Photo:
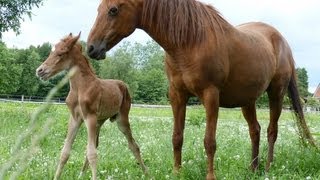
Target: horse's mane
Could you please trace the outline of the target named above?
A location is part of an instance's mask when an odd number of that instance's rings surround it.
[[[89,62],[88,57],[83,54],[82,52],[82,48],[83,48],[81,43],[79,42],[81,41],[77,41],[75,45],[73,46],[76,46],[80,49],[81,53],[82,56],[84,57],[86,65],[87,65],[92,73],[95,74],[94,69],[93,69],[91,64]],[[68,35],[69,36],[66,36],[60,40],[66,44],[69,42],[67,41],[69,41],[74,37],[72,37]]]
[[[213,7],[202,3],[195,0],[145,0],[144,2],[142,16],[142,22],[150,28],[151,27],[155,28],[157,33],[166,32],[167,40],[171,41],[174,45],[179,46],[186,46],[201,42],[206,38],[206,28],[211,28],[214,33],[216,33],[219,31],[223,33],[222,24],[227,23],[217,10]]]

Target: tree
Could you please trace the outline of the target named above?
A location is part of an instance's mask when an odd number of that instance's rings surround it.
[[[105,61],[102,62],[101,66],[100,75],[102,78],[117,79],[121,80],[128,84],[129,88],[131,95],[132,93],[133,95],[137,88],[137,84],[136,71],[134,68],[134,59],[133,55],[130,51],[131,48],[135,48],[129,43],[128,42],[124,44],[111,55],[107,57]]]
[[[40,82],[40,80],[36,77],[35,72],[37,67],[41,64],[40,60],[40,56],[37,52],[35,47],[31,46],[30,45],[29,49],[23,50],[18,50],[17,57],[17,61],[22,67],[23,68],[22,73],[19,79],[20,79],[20,84],[17,93],[20,94],[32,96],[36,95]]]
[[[168,86],[167,79],[165,76],[163,71],[158,69],[152,69],[148,71],[143,71],[140,75],[139,85],[137,90],[136,95],[138,98],[138,102],[155,104],[158,103],[165,103],[167,102],[167,98]]]
[[[40,57],[40,61],[43,62],[49,55],[52,49],[52,45],[48,42],[44,43],[40,46],[41,45],[37,46],[36,50]]]
[[[157,103],[168,103],[167,93],[168,95],[168,84],[166,76],[164,70],[164,52],[158,44],[154,41],[150,41],[145,44],[147,45],[142,45],[136,44],[137,48],[135,46],[134,48],[136,55],[137,68],[139,73],[138,86],[137,92],[135,96],[136,100],[139,102],[156,104]]]
[[[310,95],[308,91],[308,76],[307,72],[305,68],[298,68],[296,69],[297,77],[297,82],[298,80],[297,84],[299,91],[301,97],[306,97]]]
[[[42,0],[1,0],[0,3],[0,40],[2,36],[2,32],[5,32],[11,29],[15,32],[19,34],[20,26],[21,21],[24,21],[24,17],[23,17],[25,14],[29,16],[30,19],[32,15],[31,10],[34,6],[39,7],[39,5],[42,5]]]
[[[3,94],[9,94],[13,93],[17,91],[19,87],[19,79],[21,75],[22,71],[22,67],[16,62],[15,57],[14,51],[7,49],[6,45],[5,44],[0,42],[0,72],[1,76],[0,81],[0,93]]]

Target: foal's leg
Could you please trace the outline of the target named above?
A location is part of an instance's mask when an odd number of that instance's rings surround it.
[[[96,148],[98,147],[99,143],[99,135],[102,124],[106,121],[99,121],[97,127],[96,143]],[[89,165],[88,157],[86,155],[86,158],[81,171],[79,177],[80,178],[81,178],[83,174],[87,169]]]
[[[97,166],[96,168],[97,160],[96,142],[97,130],[97,118],[95,114],[88,114],[86,119],[85,122],[87,127],[88,137],[87,152],[87,156],[92,172],[92,179],[95,180],[97,179]]]
[[[127,112],[121,113],[118,116],[117,124],[119,129],[125,136],[128,142],[128,146],[129,148],[132,152],[137,161],[141,167],[144,173],[147,173],[147,169],[141,157],[139,146],[136,143],[132,135],[132,133],[130,127],[128,116],[128,110],[125,111]]]
[[[203,95],[201,99],[202,99],[206,112],[206,127],[204,141],[204,145],[207,156],[207,174],[206,179],[208,180],[212,180],[216,179],[213,166],[214,166],[214,157],[216,149],[216,132],[217,122],[219,107],[219,93],[217,89],[213,87],[212,88],[208,88],[203,91]]]
[[[249,132],[251,140],[252,146],[252,159],[251,166],[252,170],[256,170],[258,166],[259,161],[258,157],[259,151],[260,131],[260,126],[257,120],[256,113],[256,111],[255,102],[244,107],[242,107],[242,112],[248,124],[249,128]]]
[[[276,142],[278,131],[278,122],[282,109],[284,93],[285,92],[282,86],[278,86],[274,87],[271,86],[268,90],[269,103],[270,111],[270,122],[267,131],[268,135],[268,157],[266,167],[266,171],[268,171],[273,161],[274,147],[275,142]]]
[[[185,124],[186,104],[188,99],[187,95],[185,93],[178,90],[171,86],[170,87],[169,92],[169,96],[173,112],[174,120],[174,122],[172,140],[174,155],[174,170],[173,168],[174,173],[178,173],[181,166],[181,156],[183,141],[183,136]]]
[[[70,151],[75,138],[79,128],[83,121],[80,119],[74,119],[71,115],[69,119],[69,120],[67,136],[65,140],[63,150],[62,148],[60,159],[55,175],[54,179],[59,179],[60,176],[62,172],[62,170],[68,159],[70,155]]]

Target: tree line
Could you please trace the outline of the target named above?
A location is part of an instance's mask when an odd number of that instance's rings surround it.
[[[98,77],[106,79],[120,79],[127,83],[134,103],[161,104],[168,104],[168,84],[164,69],[164,51],[155,41],[149,41],[144,44],[125,42],[120,46],[107,55],[106,59],[102,61],[98,61],[92,60],[87,57]],[[0,72],[1,76],[0,83],[0,94],[5,94],[33,96],[37,96],[44,97],[49,91],[64,75],[64,73],[58,75],[51,80],[45,82],[38,79],[35,75],[36,68],[47,58],[51,51],[52,47],[51,43],[44,43],[38,46],[31,46],[25,49],[9,48],[3,43],[0,43]],[[308,99],[311,95],[308,91],[308,76],[305,68],[297,68],[298,84],[301,97]],[[268,106],[268,100],[266,92],[257,102],[258,107],[264,107]],[[66,97],[69,90],[68,84],[55,96],[60,97]],[[195,98],[191,98],[189,104],[196,104],[200,102]],[[289,105],[289,101],[286,97],[285,104]],[[86,42],[81,42],[85,48]]]

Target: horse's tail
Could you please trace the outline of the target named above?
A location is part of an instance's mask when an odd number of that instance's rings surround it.
[[[315,147],[318,148],[314,139],[310,132],[310,131],[305,120],[302,106],[300,98],[299,93],[297,86],[296,75],[294,68],[293,69],[292,75],[291,77],[288,88],[288,94],[291,101],[292,106],[296,117],[297,122],[298,130],[303,142],[310,145]],[[306,143],[305,141],[306,139]]]

